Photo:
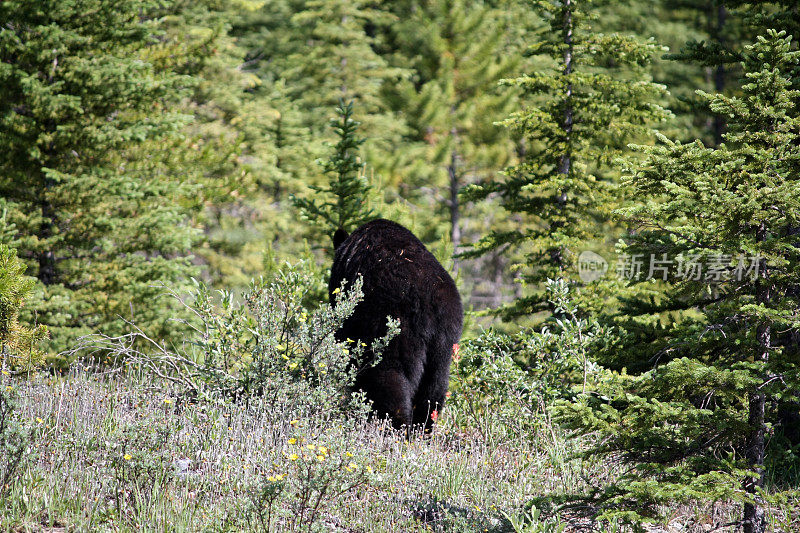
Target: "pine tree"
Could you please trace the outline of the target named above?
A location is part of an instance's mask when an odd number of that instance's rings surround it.
[[[376,49],[386,25],[394,20],[382,6],[360,2],[280,0],[266,3],[255,13],[248,13],[236,21],[233,32],[249,50],[243,68],[259,77],[259,84],[249,91],[254,99],[248,104],[248,113],[259,118],[244,123],[245,138],[254,148],[249,159],[258,184],[253,200],[260,207],[258,228],[277,258],[304,256],[305,239],[318,244],[320,227],[313,228],[297,223],[291,197],[305,197],[311,186],[325,188],[330,183],[323,167],[312,162],[329,157],[328,144],[337,142],[328,121],[340,100],[354,101],[355,120],[361,123],[360,130],[366,140],[360,149],[362,157],[379,176],[392,186],[382,188],[380,193],[391,196],[395,189],[391,176],[401,174],[408,162],[402,133],[406,131],[402,118],[391,113],[381,94],[388,81],[394,82],[404,72],[389,65]]]
[[[704,1],[665,0],[664,6],[675,13],[674,18],[684,23],[696,37],[685,41],[680,47],[665,56],[668,59],[679,62],[695,72],[680,89],[689,89],[689,92],[680,92],[681,99],[680,112],[693,116],[693,125],[698,129],[699,137],[710,145],[720,145],[725,129],[725,116],[709,113],[702,100],[695,97],[694,90],[701,88],[722,94],[729,94],[735,90],[734,83],[737,77],[736,69],[741,58],[740,51],[740,43],[746,42],[746,30],[740,17],[731,12],[730,2],[724,0]]]
[[[401,22],[397,25],[394,43],[398,56],[409,58],[408,65],[414,72],[413,78],[401,80],[390,97],[394,109],[405,115],[415,143],[423,147],[419,157],[427,164],[414,167],[413,177],[403,183],[405,199],[437,213],[431,220],[448,220],[449,238],[456,250],[472,233],[485,228],[482,213],[467,213],[459,198],[459,191],[467,184],[482,179],[492,181],[502,168],[510,163],[513,156],[513,142],[508,131],[494,123],[510,113],[516,97],[515,92],[497,88],[499,81],[510,74],[519,62],[517,57],[507,53],[510,46],[505,35],[507,27],[500,10],[461,0],[435,0],[410,8],[406,6],[404,15],[397,12]],[[477,271],[475,277],[485,277]]]
[[[268,194],[261,194],[260,186],[273,172],[259,157],[265,151],[263,130],[270,118],[268,106],[256,104],[253,90],[261,84],[258,77],[242,68],[245,63],[245,51],[230,34],[230,20],[242,12],[250,13],[258,7],[249,2],[226,3],[218,0],[180,1],[162,7],[165,30],[161,45],[150,49],[150,56],[162,68],[190,76],[196,80],[189,95],[181,101],[179,109],[194,118],[174,139],[148,143],[141,148],[151,158],[161,158],[165,174],[177,175],[198,186],[194,195],[183,202],[194,215],[195,224],[203,229],[204,237],[195,247],[196,263],[201,263],[203,275],[215,286],[224,286],[231,290],[244,289],[255,276],[259,275],[264,244],[263,221],[271,218],[267,211],[273,203]]]
[[[329,178],[328,186],[311,186],[313,198],[294,198],[293,203],[302,216],[332,238],[338,229],[348,233],[369,220],[375,218],[375,214],[368,204],[368,198],[371,188],[368,183],[364,171],[365,165],[361,162],[358,151],[359,146],[365,141],[357,137],[357,129],[360,123],[353,119],[353,102],[341,102],[337,110],[338,117],[330,121],[338,138],[333,155],[322,165]]]
[[[165,175],[160,161],[141,152],[144,142],[171,139],[189,118],[171,110],[192,79],[160,68],[152,55],[160,34],[159,20],[150,16],[163,3],[134,0],[37,1],[11,1],[0,4],[0,19],[4,21],[0,37],[0,149],[5,154],[0,163],[0,194],[10,222],[16,225],[15,245],[39,283],[28,311],[49,328],[53,336],[52,351],[64,350],[76,336],[100,329],[112,335],[126,328],[120,316],[137,322],[157,335],[166,335],[173,326],[168,320],[169,299],[157,300],[159,282],[174,284],[192,272],[188,253],[196,234],[178,200],[188,196],[188,186],[177,177]]]
[[[708,148],[699,142],[680,144],[661,137],[662,145],[642,148],[647,160],[629,179],[637,202],[620,212],[637,230],[626,239],[628,258],[650,258],[650,270],[656,260],[668,300],[692,311],[660,331],[663,346],[656,355],[657,367],[637,377],[619,377],[617,389],[603,391],[610,403],[587,397],[582,405],[568,408],[582,432],[600,431],[603,441],[588,454],[619,454],[634,466],[614,486],[594,495],[609,512],[651,514],[657,504],[698,498],[739,500],[744,503],[742,525],[747,533],[765,531],[764,498],[765,441],[775,402],[795,394],[800,386],[800,355],[775,343],[776,334],[800,331],[797,311],[800,301],[793,289],[800,281],[800,238],[795,230],[800,220],[800,121],[791,76],[800,59],[786,34],[772,31],[744,49],[742,95],[735,97],[697,92],[712,112],[726,115],[727,129],[720,146]]]
[[[503,317],[511,317],[535,313],[549,309],[541,286],[547,278],[575,278],[574,268],[581,249],[613,232],[609,222],[614,196],[616,174],[610,164],[613,157],[620,154],[628,142],[645,134],[647,124],[664,119],[668,115],[657,103],[664,89],[648,80],[645,69],[657,45],[628,36],[596,33],[591,26],[601,2],[568,0],[564,2],[539,1],[534,4],[548,23],[529,53],[547,58],[548,64],[533,73],[512,81],[527,94],[529,105],[506,120],[508,126],[520,132],[527,142],[526,156],[521,163],[506,170],[506,180],[467,188],[465,197],[470,200],[484,199],[494,194],[502,197],[501,205],[508,213],[521,216],[524,223],[507,231],[492,231],[462,256],[474,257],[502,248],[522,248],[525,260],[511,267],[524,271],[523,279],[534,291],[501,310]]]
[[[327,124],[330,111],[342,100],[356,102],[356,120],[362,123],[362,129],[368,140],[364,145],[365,158],[373,162],[391,158],[401,144],[405,126],[401,118],[392,114],[382,96],[384,85],[393,83],[406,74],[403,70],[392,66],[377,50],[383,29],[395,20],[386,8],[368,2],[337,0],[306,0],[269,3],[262,9],[271,19],[261,20],[257,26],[249,25],[250,36],[246,39],[253,47],[252,56],[257,65],[255,72],[270,86],[281,87],[286,100],[300,111],[303,126],[309,130],[310,151],[313,158],[324,151],[324,142],[330,139]],[[323,176],[309,176],[304,172],[296,177],[306,182]],[[284,113],[285,105],[277,108]]]
[[[17,257],[16,252],[7,245],[0,241],[0,367],[5,371],[10,368],[17,368],[28,369],[38,366],[44,360],[41,345],[47,335],[47,329],[42,325],[31,327],[20,323],[19,318],[20,311],[33,288],[34,280],[24,276],[25,266]]]
[[[722,135],[725,130],[726,116],[709,113],[702,100],[695,97],[694,90],[700,88],[722,94],[738,94],[740,74],[739,68],[744,47],[768,29],[784,30],[791,35],[796,35],[800,27],[797,2],[793,0],[754,2],[739,0],[664,0],[659,7],[664,19],[671,20],[683,26],[687,30],[682,42],[664,57],[679,65],[681,69],[670,68],[663,79],[680,101],[676,103],[676,112],[679,116],[692,119],[692,125],[680,138],[691,139],[686,133],[694,133],[708,145],[716,145],[722,142]]]

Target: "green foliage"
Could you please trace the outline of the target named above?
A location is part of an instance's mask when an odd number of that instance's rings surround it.
[[[173,108],[193,80],[161,66],[153,54],[160,49],[159,2],[92,0],[87,1],[5,2],[0,7],[4,27],[0,35],[0,149],[5,154],[0,164],[0,197],[16,232],[13,243],[39,283],[28,309],[54,335],[50,351],[59,351],[71,345],[75,337],[98,328],[114,334],[127,328],[120,316],[149,327],[158,325],[164,335],[175,327],[165,319],[171,308],[158,297],[157,281],[174,283],[193,271],[187,254],[197,236],[179,202],[191,189],[179,176],[166,176],[160,160],[140,151],[145,143],[171,140],[189,118]]]
[[[328,506],[342,498],[352,498],[374,479],[372,466],[365,465],[363,456],[341,448],[336,441],[330,444],[319,439],[310,440],[302,436],[308,434],[300,425],[300,421],[296,420],[291,424],[293,437],[288,438],[283,453],[283,462],[273,464],[273,469],[280,472],[264,476],[256,488],[251,490],[251,505],[247,510],[258,519],[253,525],[259,525],[261,530],[267,532],[272,531],[273,524],[282,531],[311,531],[320,526]]]
[[[533,291],[500,311],[507,318],[549,310],[543,288],[546,279],[561,277],[574,281],[578,255],[581,250],[611,233],[609,223],[616,198],[616,174],[611,164],[613,158],[623,152],[628,142],[645,137],[648,125],[665,119],[669,114],[657,104],[665,88],[651,82],[646,71],[651,56],[659,47],[651,41],[644,42],[632,36],[599,33],[591,26],[598,14],[597,2],[542,2],[534,3],[547,24],[528,53],[546,58],[546,66],[529,74],[507,82],[525,92],[527,105],[504,122],[526,139],[526,156],[519,164],[506,169],[506,180],[467,187],[464,198],[477,201],[497,194],[505,212],[521,216],[525,223],[503,231],[491,230],[462,257],[476,257],[497,249],[518,249],[525,255],[510,268],[523,272],[522,279]]]
[[[658,506],[675,501],[734,499],[743,503],[745,531],[763,531],[765,438],[773,415],[766,405],[797,396],[799,363],[796,351],[783,349],[774,339],[797,332],[800,324],[797,318],[800,247],[796,230],[799,218],[800,121],[796,112],[797,91],[793,89],[790,75],[800,59],[787,35],[772,31],[744,50],[742,96],[699,93],[713,112],[726,114],[729,128],[720,147],[706,148],[700,142],[684,145],[662,137],[660,146],[639,148],[647,156],[643,164],[627,176],[636,201],[619,212],[638,230],[627,238],[622,250],[631,256],[672,258],[664,307],[692,311],[668,326],[650,325],[658,328],[656,345],[626,344],[640,360],[651,353],[659,366],[637,377],[619,376],[599,397],[587,397],[572,406],[563,406],[572,427],[583,434],[597,430],[604,438],[587,453],[616,454],[632,465],[630,471],[611,487],[593,494],[604,513],[632,520],[659,515]],[[686,275],[688,261],[716,266],[697,275]]]
[[[264,237],[261,223],[273,203],[258,193],[258,185],[268,170],[255,154],[264,150],[260,139],[256,140],[254,132],[263,128],[269,111],[257,107],[251,92],[261,82],[255,75],[242,69],[245,51],[230,34],[231,20],[239,10],[247,9],[246,3],[232,3],[215,0],[176,0],[162,6],[164,35],[162,45],[149,50],[148,58],[161,68],[192,77],[193,82],[184,98],[180,100],[177,110],[193,118],[175,137],[146,143],[140,151],[151,158],[159,157],[162,174],[179,177],[182,181],[193,184],[191,195],[178,200],[192,217],[193,225],[202,228],[204,238],[193,245],[194,262],[202,264],[204,277],[216,286],[221,282],[233,290],[244,290],[259,270]]]
[[[367,205],[371,187],[367,182],[364,165],[360,160],[358,150],[363,141],[357,137],[357,129],[360,123],[353,119],[353,102],[346,103],[341,101],[337,109],[338,118],[330,121],[338,139],[332,155],[323,165],[325,172],[330,176],[328,185],[324,187],[310,186],[313,198],[293,198],[293,203],[303,217],[322,229],[324,233],[332,238],[337,229],[341,229],[350,232],[364,223],[376,217],[374,211]]]
[[[173,437],[173,427],[163,421],[137,421],[127,427],[121,428],[114,432],[112,440],[103,442],[109,457],[109,465],[115,486],[119,488],[114,495],[114,507],[117,517],[121,518],[130,515],[144,514],[155,507],[156,503],[175,474],[168,448],[168,444]]]
[[[19,323],[19,313],[24,304],[25,299],[29,297],[35,281],[24,276],[25,266],[17,257],[16,252],[5,244],[0,243],[0,367],[5,373],[7,369],[31,369],[39,365],[44,360],[41,345],[47,336],[47,329],[43,324],[31,327]]]
[[[529,510],[524,512],[520,515],[515,515],[504,513],[512,528],[515,533],[563,533],[568,525],[555,518],[541,519],[541,511],[534,506]]]
[[[95,351],[108,352],[126,364],[141,365],[177,384],[188,398],[227,399],[248,402],[261,397],[276,411],[295,417],[319,410],[332,417],[340,413],[363,413],[366,408],[361,394],[350,394],[350,388],[359,369],[378,361],[364,361],[365,343],[336,342],[334,334],[362,298],[360,278],[345,291],[337,290],[337,305],[315,305],[313,311],[308,308],[308,296],[314,294],[317,282],[308,272],[305,264],[299,263],[277,272],[272,280],[256,282],[244,297],[244,303],[238,303],[232,293],[220,290],[217,300],[202,283],[197,282],[192,301],[186,305],[196,319],[192,327],[196,336],[182,348],[170,351],[166,344],[151,339],[142,330],[116,338],[98,335],[87,338],[75,352]],[[369,347],[378,357],[388,341],[400,331],[396,321],[387,316],[387,333]],[[147,352],[140,351],[137,342],[145,342],[151,347]]]
[[[510,113],[516,100],[517,92],[498,88],[498,82],[518,67],[518,56],[504,53],[510,47],[508,34],[512,25],[504,17],[503,11],[485,4],[458,0],[438,0],[419,4],[413,8],[400,5],[395,10],[401,20],[392,26],[393,42],[398,57],[407,60],[415,75],[404,79],[386,91],[394,109],[405,114],[415,144],[407,149],[419,159],[409,169],[401,184],[403,197],[429,209],[448,222],[450,239],[457,248],[462,240],[470,240],[477,224],[484,228],[480,215],[459,204],[458,191],[467,184],[481,178],[490,179],[514,157],[514,146],[508,131],[495,123],[497,119]]]
[[[598,324],[579,317],[579,309],[570,297],[568,284],[563,280],[547,280],[547,295],[558,316],[550,318],[540,330],[526,328],[513,335],[503,334],[490,330],[462,344],[453,369],[454,383],[453,401],[458,402],[462,410],[470,414],[469,424],[480,428],[484,435],[507,431],[509,435],[529,435],[557,400],[570,400],[594,385],[601,371],[589,354],[612,338],[611,332]]]

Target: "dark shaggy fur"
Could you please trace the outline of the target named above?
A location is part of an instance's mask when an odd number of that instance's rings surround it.
[[[329,286],[330,299],[334,302],[333,290],[339,287],[343,280],[354,281],[360,274],[363,278],[364,299],[336,335],[338,340],[351,339],[364,342],[369,346],[373,340],[386,334],[387,315],[400,320],[401,333],[391,341],[377,366],[366,366],[356,379],[355,388],[364,391],[379,416],[389,416],[395,428],[420,424],[429,432],[437,414],[442,410],[448,385],[450,364],[454,346],[460,339],[463,315],[461,300],[454,281],[436,259],[409,230],[391,221],[379,219],[365,224],[349,235],[340,230],[334,236],[335,255]]]

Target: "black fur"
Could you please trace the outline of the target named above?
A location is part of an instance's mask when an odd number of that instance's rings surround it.
[[[333,290],[339,287],[343,280],[354,281],[360,274],[363,278],[364,299],[336,335],[338,340],[352,339],[370,345],[373,339],[386,335],[387,315],[400,320],[401,333],[393,339],[385,350],[378,365],[364,368],[356,379],[355,388],[364,391],[379,416],[390,416],[394,427],[421,425],[429,432],[433,422],[432,412],[442,410],[448,385],[453,346],[460,340],[463,315],[461,300],[454,281],[436,259],[409,230],[391,221],[378,219],[364,225],[342,240],[338,240],[329,285],[330,300],[334,302]]]

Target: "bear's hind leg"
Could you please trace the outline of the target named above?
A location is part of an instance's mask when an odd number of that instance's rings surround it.
[[[380,417],[390,417],[394,429],[400,429],[404,426],[410,426],[412,422],[412,395],[411,386],[405,375],[397,369],[382,369],[376,368],[371,371],[364,381],[369,383],[361,383],[359,388],[365,389],[368,399],[372,400],[374,412]]]
[[[432,430],[432,425],[443,409],[449,381],[449,372],[452,344],[442,339],[428,352],[428,362],[413,401],[414,405],[412,420],[415,426],[422,426],[426,434]]]

